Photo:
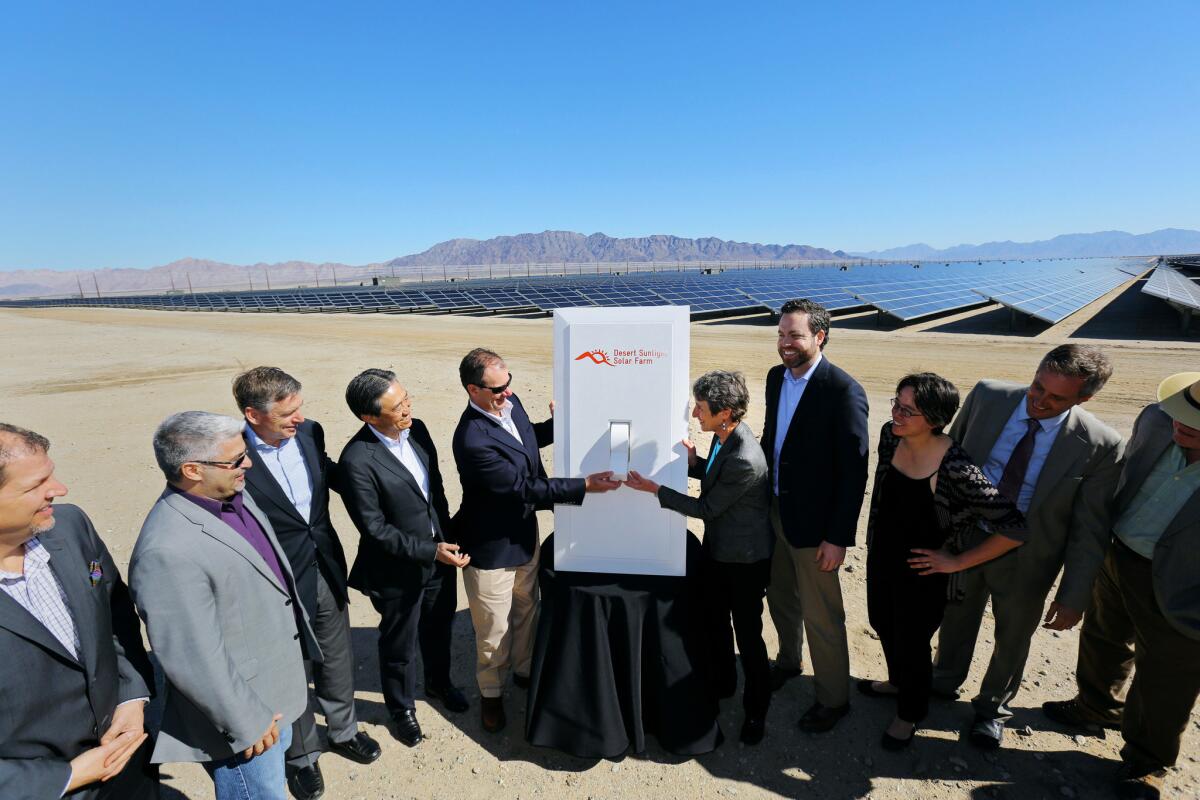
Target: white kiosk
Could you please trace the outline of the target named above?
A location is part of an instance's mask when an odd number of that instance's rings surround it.
[[[580,477],[611,469],[622,479],[630,468],[662,485],[687,492],[687,452],[679,442],[688,435],[690,391],[689,374],[689,307],[575,308],[554,311],[554,470],[559,477]],[[679,576],[686,573],[686,518],[659,507],[656,497],[624,487],[613,492],[589,495],[582,506],[555,506],[554,562],[556,570]]]

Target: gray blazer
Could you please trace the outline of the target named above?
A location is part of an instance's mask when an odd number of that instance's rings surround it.
[[[1061,426],[1039,475],[1027,514],[1028,538],[1015,555],[1020,566],[1019,574],[1029,581],[1031,591],[1048,592],[1061,567],[1064,573],[1055,600],[1080,612],[1086,608],[1093,583],[1105,556],[1109,540],[1111,504],[1120,471],[1123,446],[1120,434],[1080,407],[1074,406]],[[971,390],[948,432],[979,466],[984,464],[1013,411],[1026,398],[1027,386],[983,379]]]
[[[1195,492],[1165,529],[1155,547],[1152,562],[1152,570],[1154,594],[1160,609],[1170,624],[1188,638],[1200,640],[1200,492]],[[1144,409],[1136,420],[1126,452],[1124,466],[1117,489],[1114,518],[1118,517],[1129,505],[1157,461],[1173,440],[1172,420],[1156,403]]]
[[[297,719],[307,706],[307,684],[300,639],[303,632],[313,653],[319,653],[305,614],[293,601],[294,591],[282,586],[262,558],[237,532],[205,510],[169,489],[159,498],[143,524],[130,561],[130,585],[136,606],[146,625],[150,645],[166,677],[165,704],[161,729],[152,758],[153,762],[208,762],[231,757],[261,738],[276,713],[284,715],[278,724],[280,731]],[[288,582],[294,583],[290,567],[266,517],[246,492],[242,494],[244,505],[260,523],[274,549]]]
[[[770,486],[765,455],[746,422],[742,422],[731,431],[725,443],[718,452],[711,467],[706,470],[707,460],[701,457],[689,469],[689,476],[702,480],[700,498],[694,498],[664,486],[660,487],[657,496],[661,507],[705,521],[705,546],[714,561],[729,563],[754,563],[771,557],[774,540],[770,522]],[[714,436],[712,446],[719,440]]]

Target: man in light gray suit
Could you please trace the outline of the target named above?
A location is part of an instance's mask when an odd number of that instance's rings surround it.
[[[990,596],[995,623],[995,645],[977,696],[973,700],[975,716],[968,738],[976,747],[999,747],[1005,722],[1012,716],[1009,706],[1019,689],[1033,636],[1043,616],[1044,603],[1060,570],[1063,580],[1045,615],[1045,628],[1064,631],[1079,623],[1108,544],[1109,508],[1119,474],[1122,445],[1119,434],[1080,407],[1103,387],[1113,369],[1103,352],[1092,346],[1069,344],[1054,348],[1042,360],[1029,386],[983,380],[973,388],[948,431],[999,489],[1028,517],[1029,536],[1025,546],[961,574],[964,601],[947,606],[940,633],[934,668],[934,692],[954,696],[967,677],[985,607]]]
[[[285,800],[284,753],[291,737],[291,725],[307,707],[307,683],[303,660],[321,656],[297,596],[292,571],[266,517],[243,490],[245,469],[251,468],[240,419],[191,410],[168,417],[154,434],[154,451],[168,485],[143,524],[130,563],[130,586],[152,648],[167,679],[162,727],[152,758],[153,762],[201,762],[214,780],[217,800]]]
[[[1174,765],[1200,689],[1200,371],[1169,376],[1158,386],[1158,402],[1145,407],[1135,422],[1116,493],[1111,544],[1094,588],[1081,634],[1077,671],[1078,695],[1072,700],[1046,702],[1042,708],[1056,722],[1094,734],[1118,727],[1123,735],[1122,764],[1115,775],[1117,795],[1124,798],[1159,798],[1167,768]]]

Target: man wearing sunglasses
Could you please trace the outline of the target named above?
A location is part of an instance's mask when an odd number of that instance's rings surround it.
[[[308,706],[304,657],[320,661],[321,653],[298,598],[292,570],[267,518],[244,490],[246,470],[253,466],[243,436],[243,420],[201,411],[186,411],[167,417],[154,434],[154,452],[168,485],[143,524],[130,563],[130,587],[153,649],[167,680],[162,728],[153,753],[153,762],[201,762],[214,781],[217,800],[286,800],[284,754],[290,743],[293,723]]]
[[[528,686],[535,619],[539,541],[536,510],[550,509],[554,504],[582,504],[586,492],[608,492],[621,486],[608,471],[581,478],[549,478],[541,462],[539,449],[553,443],[552,419],[533,424],[512,389],[512,374],[498,354],[480,347],[466,354],[460,365],[460,380],[470,399],[453,437],[453,451],[462,486],[462,505],[454,521],[459,543],[472,562],[462,571],[476,637],[477,655],[476,679],[480,690],[482,725],[489,733],[501,730],[506,723],[502,697],[505,678],[511,667],[518,687]]]

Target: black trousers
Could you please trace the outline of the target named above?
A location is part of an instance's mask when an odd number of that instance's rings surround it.
[[[414,698],[417,680],[414,662],[419,648],[424,666],[425,685],[449,685],[450,667],[451,628],[457,604],[457,573],[454,567],[436,561],[433,574],[423,586],[406,592],[398,598],[372,598],[372,603],[381,616],[378,647],[382,690],[386,707],[391,714],[415,708]]]
[[[932,682],[932,653],[930,642],[941,623],[946,606],[948,577],[943,574],[921,576],[907,564],[905,551],[890,556],[871,552],[868,557],[867,590],[869,622],[879,637],[888,669],[888,681],[897,688],[897,716],[904,721],[918,723],[927,716]]]
[[[736,689],[737,679],[734,646],[735,635],[745,677],[743,708],[747,717],[764,717],[770,702],[770,667],[766,647],[762,637],[762,604],[770,577],[771,559],[750,563],[727,563],[710,560],[706,561],[705,606],[712,680],[718,696],[731,696]]]

